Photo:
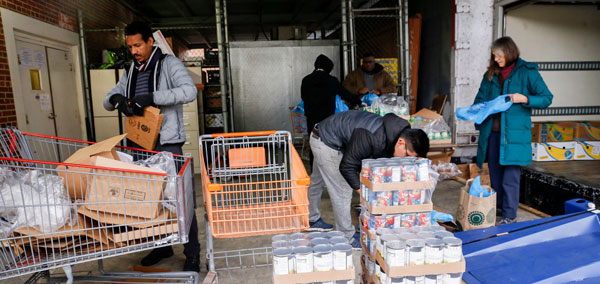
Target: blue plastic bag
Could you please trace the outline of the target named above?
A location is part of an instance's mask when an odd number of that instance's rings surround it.
[[[380,97],[375,94],[371,93],[366,93],[361,99],[362,102],[366,104],[368,105],[366,106],[371,106],[373,102],[374,99]]]
[[[304,105],[303,100],[301,100],[292,111],[298,113],[302,114],[306,113],[304,111]]]
[[[470,195],[478,197],[488,197],[490,196],[490,192],[481,186],[480,180],[480,176],[477,176],[473,181],[470,187],[469,192]]]
[[[335,112],[335,114],[345,111],[349,110],[349,108],[343,101],[339,95],[336,95]]]
[[[435,210],[432,210],[431,213],[431,223],[434,224],[438,221],[446,222],[450,222],[454,220],[453,216],[450,214],[439,212]]]
[[[457,117],[464,120],[469,120],[475,122],[476,124],[480,124],[489,116],[493,114],[503,112],[507,110],[511,107],[513,103],[509,99],[507,102],[508,95],[502,95],[493,100],[482,103],[476,104],[470,106],[457,108],[456,113]]]

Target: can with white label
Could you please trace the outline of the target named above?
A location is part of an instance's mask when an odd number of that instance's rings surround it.
[[[337,244],[333,246],[333,270],[348,270],[354,267],[353,263],[352,254],[352,246],[348,244]]]
[[[308,273],[313,272],[313,251],[311,247],[305,246],[302,246],[293,248],[295,268],[296,273]]]
[[[294,272],[294,261],[291,249],[287,248],[280,248],[273,250],[273,270],[274,274],[278,275],[293,274]]]
[[[328,244],[321,244],[323,245],[318,245],[313,248],[314,266],[314,272],[331,271],[333,268],[333,262],[332,247]]]

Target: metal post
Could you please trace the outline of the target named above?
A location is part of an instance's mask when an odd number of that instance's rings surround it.
[[[89,77],[87,66],[87,51],[86,47],[85,34],[83,22],[83,12],[79,9],[77,10],[78,16],[79,33],[80,47],[81,69],[83,90],[84,111],[85,111],[87,123],[86,122],[87,128],[87,141],[95,141],[95,128],[93,112],[92,106],[90,86]]]
[[[342,25],[342,56],[343,60],[342,65],[343,78],[349,73],[348,68],[348,61],[347,30],[347,10],[346,1],[348,0],[341,0],[341,4],[342,22],[341,27]]]
[[[348,0],[348,4],[349,28],[349,34],[350,40],[349,38],[350,52],[350,68],[348,69],[353,70],[357,67],[356,62],[356,51],[355,32],[354,13],[352,4],[352,0]]]
[[[404,55],[403,51],[404,47],[403,42],[403,23],[402,19],[403,9],[403,0],[398,0],[399,9],[398,10],[398,31],[397,35],[398,57],[397,67],[398,69],[398,82],[400,85],[400,94],[407,102],[410,106],[410,98],[405,96],[404,89],[405,84],[404,79]]]
[[[411,64],[410,51],[409,28],[408,4],[408,0],[400,0],[403,1],[403,12],[402,21],[404,29],[403,28],[404,34],[403,36],[404,40],[404,53],[405,77],[404,81],[405,83],[404,88],[405,96],[410,98],[411,94],[410,90],[411,86],[410,82],[411,78]],[[413,99],[411,96],[410,100],[412,101]]]
[[[225,40],[227,63],[227,79],[229,99],[229,103],[228,105],[230,110],[229,115],[230,113],[230,124],[231,122],[230,128],[231,132],[235,132],[235,128],[234,111],[233,112],[234,104],[234,100],[232,80],[231,69],[230,47],[229,44],[228,22],[227,15],[228,15],[227,8],[227,1],[223,0],[223,9],[224,13],[223,13],[225,33]]]
[[[219,70],[220,78],[220,84],[222,104],[222,110],[224,130],[225,133],[229,132],[228,118],[227,95],[226,84],[224,80],[225,76],[225,69],[224,48],[222,30],[222,13],[220,5],[220,0],[215,0],[216,24],[218,47]]]

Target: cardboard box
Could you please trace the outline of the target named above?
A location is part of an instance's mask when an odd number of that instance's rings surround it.
[[[406,190],[410,189],[414,190],[421,189],[433,189],[435,185],[435,181],[431,180],[427,181],[403,182],[379,183],[372,183],[368,178],[361,176],[360,180],[362,184],[363,184],[373,191],[389,191]]]
[[[574,158],[576,160],[600,160],[600,141],[577,141],[575,145]]]
[[[432,164],[433,165],[437,164],[441,162],[445,163],[449,163],[451,160],[454,150],[447,152],[428,152],[427,154],[427,158],[431,160]]]
[[[144,228],[161,225],[167,222],[172,221],[176,221],[169,211],[164,209],[160,211],[160,212],[156,218],[150,219],[117,214],[91,210],[84,205],[81,205],[78,210],[79,213],[100,223],[100,224],[117,225],[125,225],[129,227],[136,228]]]
[[[420,276],[425,275],[439,274],[454,273],[458,273],[465,272],[466,268],[466,263],[464,258],[459,262],[453,263],[431,264],[412,266],[392,267],[388,267],[387,265],[379,253],[376,254],[376,259],[378,263],[388,277]]]
[[[105,167],[111,169],[94,169],[94,174],[92,178],[88,183],[88,191],[85,198],[86,205],[88,209],[110,213],[146,218],[157,218],[159,212],[165,180],[166,173],[164,171],[135,165],[100,157],[92,157],[92,164],[98,167]]]
[[[336,270],[319,272],[303,273],[296,274],[278,275],[273,275],[273,283],[276,284],[304,283],[323,282],[333,281],[340,280],[350,280],[355,278],[355,272],[354,268],[349,270],[342,270],[338,271]]]
[[[361,205],[365,208],[372,214],[387,214],[406,213],[425,212],[429,212],[433,210],[433,205],[434,204],[430,203],[415,205],[388,206],[373,206],[361,196],[360,201]]]
[[[576,122],[538,122],[533,123],[532,130],[532,142],[544,143],[547,142],[562,142],[573,141],[574,137],[575,131],[577,124]]]
[[[476,178],[477,176],[481,176],[480,180],[482,185],[490,185],[490,178],[488,164],[484,162],[482,170],[475,164],[469,164],[469,178],[472,179]]]
[[[154,150],[161,127],[164,116],[158,108],[150,107],[145,107],[143,116],[130,116],[126,118],[125,131],[127,134],[127,138],[147,150]]]
[[[532,143],[532,157],[533,161],[564,161],[573,160],[575,147],[576,142],[572,141],[568,142],[564,142],[542,143]]]
[[[600,121],[589,121],[585,122],[578,122],[575,131],[575,140],[582,141],[600,141]]]
[[[178,232],[179,227],[177,223],[168,223],[159,226],[143,228],[136,230],[129,230],[118,233],[113,234],[113,238],[115,243],[119,244],[123,244],[137,240],[142,240],[157,241],[161,239],[156,237],[169,234]]]
[[[113,137],[80,149],[64,161],[66,163],[86,165],[92,165],[91,158],[99,156],[119,161],[119,156],[114,147],[127,135],[123,134],[123,135]],[[59,176],[63,177],[64,185],[68,192],[71,199],[85,199],[85,195],[87,190],[87,183],[92,177],[90,173],[92,169],[88,167],[64,166],[58,166],[56,170]]]

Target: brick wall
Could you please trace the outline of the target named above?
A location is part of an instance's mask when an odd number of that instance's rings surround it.
[[[83,13],[83,20],[85,29],[122,27],[133,20],[133,14],[115,1],[109,0],[49,0],[45,1],[35,0],[0,0],[0,7],[2,7],[32,18],[57,26],[59,22],[59,13],[75,18],[75,24],[73,32],[78,32],[77,23],[77,9],[81,9]],[[0,23],[0,128],[10,126],[18,126],[17,121],[7,57],[4,34]],[[115,33],[88,33],[86,36],[88,52],[91,58],[98,58],[102,49],[119,47],[122,41],[121,36]]]

